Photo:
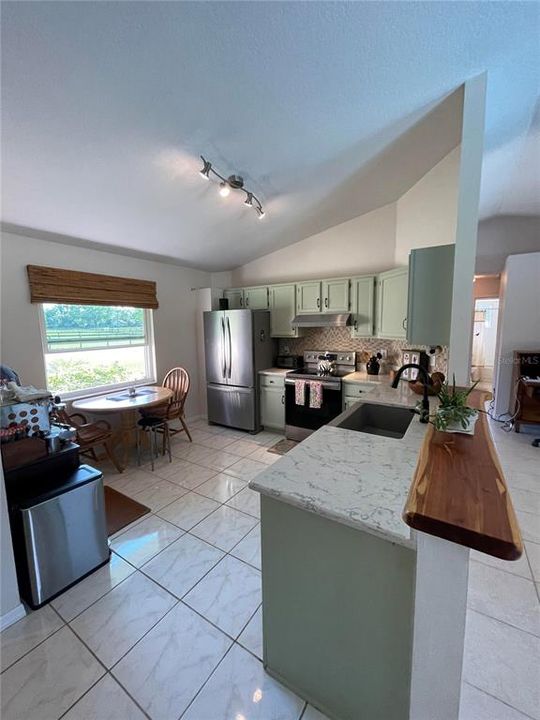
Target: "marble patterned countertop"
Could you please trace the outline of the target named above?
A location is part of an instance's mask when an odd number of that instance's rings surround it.
[[[259,371],[259,375],[274,375],[284,377],[286,373],[290,371],[290,369],[282,368],[276,368],[272,367],[274,368],[270,368],[263,370]]]
[[[379,384],[391,384],[391,376],[382,374],[378,375],[368,375],[366,371],[357,371],[346,375],[342,378],[344,383],[355,383],[364,384],[368,383]]]
[[[410,529],[402,519],[402,514],[427,426],[419,422],[416,415],[402,439],[387,438],[330,426],[322,427],[252,480],[249,486],[260,493],[349,526],[409,547],[414,547],[414,538]],[[369,394],[368,402],[414,408],[420,398],[410,391],[406,382],[401,382],[399,388],[394,390],[387,384],[379,383]]]

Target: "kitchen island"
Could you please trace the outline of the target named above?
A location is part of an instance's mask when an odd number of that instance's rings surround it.
[[[402,518],[427,427],[415,416],[402,438],[384,437],[326,425],[249,483],[261,496],[264,664],[268,672],[335,720],[458,720],[468,575],[469,548],[410,528]],[[365,402],[413,408],[419,399],[403,382],[396,391],[384,384],[371,390]]]

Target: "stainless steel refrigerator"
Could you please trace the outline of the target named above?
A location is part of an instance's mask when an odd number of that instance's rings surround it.
[[[270,336],[270,311],[240,309],[238,310],[212,311],[204,312],[204,328],[208,418],[209,422],[255,432],[260,430],[258,382],[258,371],[272,366],[274,353],[274,343]]]

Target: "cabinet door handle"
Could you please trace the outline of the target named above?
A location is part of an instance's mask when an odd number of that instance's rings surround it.
[[[328,308],[328,298],[326,297],[324,301],[325,308]]]
[[[242,308],[243,306],[243,299],[244,298],[240,297],[240,303],[239,303]]]
[[[404,318],[403,323],[402,321],[402,326],[405,331],[407,328],[407,318]]]
[[[246,307],[249,307],[249,297],[246,297],[245,304]]]
[[[285,403],[285,398],[283,394],[281,397],[281,401],[284,406]]]
[[[320,299],[318,296],[316,303],[318,309],[320,309]]]
[[[356,319],[354,322],[354,330],[357,331],[358,329],[358,323]]]

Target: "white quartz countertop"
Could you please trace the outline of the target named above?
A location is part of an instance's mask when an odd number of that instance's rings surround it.
[[[286,373],[290,371],[290,369],[282,368],[270,368],[263,370],[259,371],[260,376],[261,375],[274,375],[284,377]]]
[[[391,379],[389,375],[368,375],[366,371],[358,371],[345,375],[342,379],[344,383],[355,383],[364,384],[368,383],[373,384],[386,384],[390,385]]]
[[[264,471],[255,477],[250,483],[251,488],[263,494],[324,517],[410,547],[415,545],[410,530],[401,517],[415,469],[419,452],[427,426],[420,423],[416,414],[402,439],[388,438],[330,426],[322,427]],[[370,392],[367,402],[408,407],[414,407],[420,398],[409,390],[407,383],[402,382],[396,391],[386,384],[380,384]]]

